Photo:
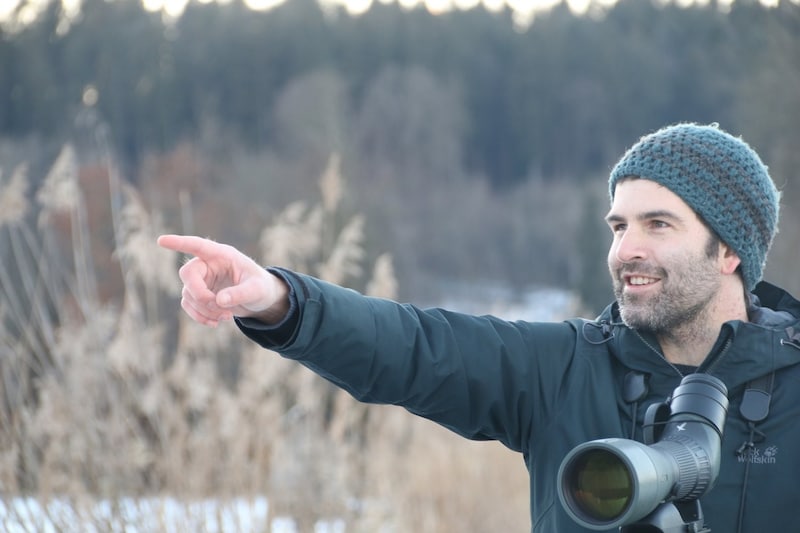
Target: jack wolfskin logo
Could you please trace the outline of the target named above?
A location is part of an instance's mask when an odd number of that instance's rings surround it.
[[[778,447],[773,445],[764,449],[756,448],[751,448],[739,456],[739,462],[743,463],[748,462],[752,464],[777,464],[777,459]]]

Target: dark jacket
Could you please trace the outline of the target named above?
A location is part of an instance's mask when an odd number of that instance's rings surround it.
[[[289,321],[273,329],[247,319],[237,321],[245,334],[258,343],[304,365],[365,402],[401,405],[470,439],[498,441],[523,454],[530,476],[532,530],[563,533],[584,531],[565,512],[557,496],[557,471],[566,454],[582,442],[611,437],[642,439],[642,423],[648,406],[665,400],[681,382],[681,373],[658,353],[656,341],[622,325],[614,303],[595,321],[572,320],[559,323],[511,322],[488,316],[473,316],[436,309],[424,309],[373,298],[296,273],[277,271],[291,286],[293,307]],[[764,283],[757,287],[749,322],[734,321],[724,324],[716,347],[698,370],[718,377],[728,388],[730,403],[724,431],[720,473],[714,488],[701,499],[706,526],[716,533],[799,530],[796,505],[800,505],[800,338],[800,303],[778,288]],[[754,438],[738,410],[748,381],[775,372],[769,416],[758,424]],[[624,377],[632,371],[645,375],[647,395],[632,403],[623,398]],[[750,439],[755,444],[738,455],[737,450]],[[741,527],[738,518],[742,498],[745,502]]]

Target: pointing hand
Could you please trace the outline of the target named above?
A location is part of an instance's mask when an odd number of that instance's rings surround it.
[[[157,241],[160,246],[175,251],[194,256],[179,269],[179,276],[183,284],[181,306],[192,319],[204,325],[215,326],[222,321],[230,320],[235,316],[256,318],[268,323],[278,322],[284,317],[289,307],[287,286],[281,279],[271,274],[248,256],[231,246],[195,236],[163,235]]]

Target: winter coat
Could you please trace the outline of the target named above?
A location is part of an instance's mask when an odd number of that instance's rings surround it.
[[[680,371],[661,356],[656,340],[622,325],[616,303],[609,306],[597,320],[574,320],[557,323],[530,323],[430,309],[373,298],[303,275],[275,269],[291,285],[292,320],[274,329],[249,319],[236,320],[243,332],[261,345],[297,361],[365,402],[400,405],[469,439],[496,440],[523,454],[530,476],[530,501],[533,532],[567,533],[588,531],[569,517],[557,497],[557,472],[569,450],[584,442],[611,437],[642,440],[645,413],[650,405],[664,402],[681,382]],[[800,499],[800,303],[782,290],[763,282],[756,288],[749,322],[733,321],[724,324],[715,347],[697,371],[714,375],[726,385],[730,403],[724,427],[720,473],[714,487],[700,499],[706,527],[716,533],[800,530],[795,507]],[[768,416],[751,430],[739,411],[747,384],[763,375],[773,376]],[[637,398],[625,398],[624,381],[631,372],[643,375],[647,390]]]

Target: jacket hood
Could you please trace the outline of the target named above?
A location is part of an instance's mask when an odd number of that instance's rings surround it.
[[[724,324],[714,348],[698,370],[718,377],[731,389],[780,368],[800,363],[800,302],[785,291],[774,285],[761,281],[753,292],[749,310],[750,322],[731,321]],[[599,327],[584,329],[584,334],[590,342],[610,342],[610,350],[625,367],[645,373],[675,376],[678,370],[664,359],[657,341],[653,335],[631,329],[623,323],[620,317],[618,303],[614,302],[605,309],[594,324]]]

